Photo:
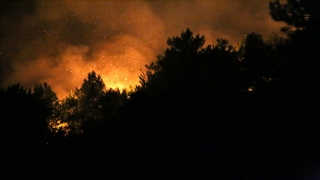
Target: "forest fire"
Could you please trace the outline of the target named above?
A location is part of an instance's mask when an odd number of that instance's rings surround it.
[[[18,18],[17,24],[2,29],[0,34],[5,34],[1,41],[4,46],[0,46],[1,72],[0,86],[4,87],[18,82],[27,87],[31,87],[36,83],[47,82],[57,94],[60,99],[66,97],[70,91],[80,86],[87,73],[93,70],[102,76],[107,88],[125,88],[134,87],[138,84],[140,69],[154,60],[166,47],[164,43],[169,36],[189,27],[195,31],[206,35],[208,44],[212,44],[217,37],[226,38],[233,43],[237,43],[247,31],[247,27],[235,21],[229,21],[228,27],[219,13],[214,12],[224,11],[228,14],[232,14],[236,8],[229,9],[227,3],[219,3],[219,7],[215,2],[209,2],[204,3],[196,2],[185,3],[181,2],[167,2],[160,6],[156,1],[99,1],[95,2],[77,1],[70,0],[57,3],[53,1],[35,1],[33,9],[28,12],[28,8],[21,9],[27,15]],[[280,26],[270,20],[267,10],[267,3],[255,2],[246,7],[253,10],[248,13],[242,12],[243,19],[247,19],[247,23],[255,20],[249,17],[259,16],[262,20],[258,24],[251,23],[250,31],[260,31],[263,25],[263,33],[268,33],[277,30]],[[234,2],[235,7],[241,7],[248,3]],[[200,17],[187,17],[191,10]],[[198,20],[202,18],[202,25],[197,24]],[[11,18],[4,15],[3,20]],[[19,46],[16,46],[16,40],[19,40]],[[211,11],[215,8],[221,9],[217,11]],[[256,11],[257,7],[264,7]],[[174,11],[171,7],[177,7]],[[11,31],[9,27],[15,27]]]
[[[63,132],[66,137],[70,131],[69,125],[68,122],[55,121],[49,120],[48,127],[50,131],[54,133]]]
[[[60,99],[68,96],[69,92],[80,86],[87,73],[93,71],[102,76],[107,89],[111,88],[114,89],[118,88],[120,89],[131,89],[138,84],[139,69],[144,66],[148,59],[151,58],[149,54],[153,54],[151,50],[146,48],[142,49],[138,49],[133,47],[123,47],[123,50],[116,50],[121,47],[108,44],[95,50],[94,54],[88,55],[90,49],[85,46],[66,46],[59,56],[54,58],[50,57],[42,57],[34,61],[23,64],[15,64],[16,73],[10,78],[15,79],[21,79],[20,83],[25,84],[32,84],[36,78],[41,82],[47,82],[57,94]]]
[[[274,179],[315,179],[319,173],[320,109],[319,63],[320,55],[320,3],[314,0],[271,0],[247,1],[241,0],[191,1],[111,0],[87,1],[67,0],[61,1],[45,0],[0,0],[0,148],[1,179],[87,179],[191,179]]]

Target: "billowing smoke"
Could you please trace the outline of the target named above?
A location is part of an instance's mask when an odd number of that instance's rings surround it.
[[[273,22],[268,13],[268,0],[252,1],[239,0],[209,1],[192,1],[188,0],[182,1],[108,1],[104,0],[84,1],[73,0],[57,1],[32,1],[20,0],[16,1],[0,0],[0,72],[1,76],[0,81],[2,87],[18,82],[27,86],[32,86],[36,83],[48,82],[61,99],[71,91],[80,86],[87,73],[93,70],[102,76],[107,88],[126,88],[137,85],[140,69],[144,69],[144,65],[156,60],[156,56],[165,51],[167,38],[178,35],[188,27],[194,32],[206,36],[207,44],[214,44],[216,38],[226,38],[233,44],[239,43],[245,34],[253,32],[269,35],[273,32],[277,32],[282,24]]]

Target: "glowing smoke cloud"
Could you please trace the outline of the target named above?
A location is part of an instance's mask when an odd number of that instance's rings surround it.
[[[0,33],[0,69],[2,86],[18,82],[24,85],[31,86],[35,83],[48,82],[61,99],[81,84],[89,71],[93,70],[102,76],[107,88],[125,88],[137,85],[141,67],[157,59],[156,55],[161,54],[166,47],[166,38],[179,34],[188,27],[194,32],[205,35],[208,43],[213,45],[216,38],[225,38],[234,43],[239,42],[245,33],[256,32],[268,35],[272,32],[277,32],[282,24],[274,23],[268,15],[268,0],[256,2],[231,0],[227,1],[108,1],[67,1],[37,1],[26,3],[22,3],[14,8],[21,10],[18,14],[10,9],[1,8],[0,19],[1,26]],[[31,4],[35,5],[32,11]],[[30,11],[25,10],[28,6]],[[9,7],[14,6],[9,3]]]

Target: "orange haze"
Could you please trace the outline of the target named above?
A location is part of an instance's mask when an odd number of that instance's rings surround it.
[[[5,34],[0,40],[0,69],[1,77],[0,82],[2,87],[18,82],[29,87],[37,83],[48,82],[61,99],[66,97],[70,91],[80,86],[87,74],[93,70],[102,76],[107,88],[126,88],[137,85],[140,69],[144,70],[144,65],[156,60],[156,56],[161,54],[165,50],[167,38],[178,35],[188,27],[195,33],[199,33],[206,36],[207,44],[214,44],[216,38],[226,38],[234,45],[240,41],[245,34],[253,32],[269,35],[273,32],[277,32],[281,24],[273,22],[268,13],[268,0],[252,1],[239,0],[197,1],[188,0],[170,1],[150,1],[146,0],[124,1],[97,0],[89,1],[66,0],[60,1],[47,1],[34,1],[35,10],[31,12],[22,12],[22,17],[9,10],[0,16],[0,22],[3,26],[0,31],[0,35]],[[9,19],[16,16],[18,20],[14,21]]]

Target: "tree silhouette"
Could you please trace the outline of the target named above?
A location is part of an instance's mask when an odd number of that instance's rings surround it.
[[[165,52],[163,56],[158,56],[156,62],[152,62],[150,65],[146,65],[147,69],[147,72],[140,75],[140,81],[141,85],[137,87],[137,90],[142,90],[146,89],[150,91],[159,91],[166,88],[173,92],[175,88],[181,94],[188,92],[193,93],[206,89],[213,94],[212,90],[223,91],[230,90],[239,91],[241,80],[241,72],[238,59],[237,58],[237,53],[233,47],[229,45],[227,40],[221,39],[217,39],[217,45],[202,48],[205,41],[205,37],[198,34],[194,37],[189,28],[186,31],[182,33],[180,37],[173,37],[168,39],[167,43],[169,47]],[[226,87],[232,84],[239,87]]]
[[[67,97],[60,102],[62,103],[57,106],[57,114],[54,118],[52,126],[54,131],[58,132],[62,130],[66,134],[70,133],[73,134],[91,133],[95,133],[95,131],[102,128],[98,126],[103,126],[104,121],[109,122],[113,121],[118,115],[118,109],[124,102],[127,98],[128,94],[126,90],[121,91],[117,89],[115,90],[113,89],[105,90],[105,85],[100,75],[98,75],[93,71],[88,73],[88,77],[84,79],[81,88],[76,88],[75,92],[71,92],[68,97]],[[69,124],[65,127],[62,127],[63,122]]]
[[[47,103],[47,107],[53,109],[59,104],[59,101],[57,96],[55,92],[54,93],[50,86],[50,85],[45,82],[44,83],[36,84],[33,89],[33,93],[32,94],[36,97],[40,99],[45,100]]]
[[[182,33],[180,37],[176,36],[171,38],[168,38],[167,43],[169,47],[164,53],[163,57],[161,55],[157,57],[157,61],[145,66],[149,70],[147,70],[146,74],[143,73],[139,76],[141,85],[137,88],[142,89],[147,87],[150,90],[160,90],[167,87],[169,85],[174,82],[178,82],[177,79],[173,80],[173,78],[181,78],[187,74],[191,67],[192,63],[198,55],[198,52],[203,45],[205,40],[205,36],[200,36],[198,35],[194,37],[192,32],[188,29]]]
[[[178,144],[182,146],[188,146],[194,143],[209,143],[218,137],[215,134],[222,136],[234,136],[240,131],[235,128],[231,128],[237,126],[235,122],[239,124],[240,120],[235,118],[240,114],[238,108],[242,106],[239,100],[243,98],[242,92],[247,89],[244,83],[244,78],[237,52],[233,46],[229,45],[228,41],[224,39],[218,39],[216,44],[202,48],[205,42],[205,37],[198,35],[194,36],[189,28],[178,37],[169,38],[167,42],[169,48],[167,48],[162,56],[158,56],[156,61],[146,66],[148,70],[140,75],[141,85],[137,87],[137,91],[131,95],[131,98],[125,103],[120,112],[121,120],[128,126],[127,133],[132,133],[134,137],[142,138],[141,146],[148,146],[148,143],[168,147],[174,147]],[[221,139],[218,143],[224,143]]]
[[[104,95],[105,85],[99,74],[98,77],[94,71],[93,71],[89,73],[88,72],[88,77],[84,80],[80,89],[76,89],[75,94],[77,98],[78,102],[78,106],[80,115],[82,119],[82,126],[85,126],[86,123],[91,123],[95,121],[101,121],[103,117],[103,114],[101,110],[100,100],[103,95]]]
[[[68,123],[69,131],[74,134],[80,134],[83,132],[83,128],[88,124],[101,121],[104,117],[103,114],[100,100],[104,95],[105,86],[103,81],[100,75],[97,76],[93,70],[92,72],[88,73],[88,77],[84,79],[84,80],[80,88],[76,88],[75,93],[71,92],[67,98],[61,101],[61,105],[58,108],[58,115],[55,121],[57,122]]]
[[[55,123],[59,116],[59,111],[58,111],[60,104],[59,105],[59,100],[55,92],[51,89],[50,85],[45,82],[44,83],[36,84],[35,85],[32,90],[32,94],[38,99],[43,101],[47,104],[45,105],[49,110],[50,108],[51,113],[49,114],[51,114],[47,121],[50,123]]]
[[[76,94],[78,98],[81,102],[84,107],[83,106],[84,109],[89,108],[93,108],[97,106],[97,102],[100,97],[103,93],[105,88],[105,85],[99,74],[98,77],[94,71],[93,71],[89,73],[87,79],[84,79],[84,81],[80,89],[76,90]]]
[[[128,92],[126,90],[122,90],[122,92],[118,89],[113,89],[109,88],[111,89],[105,91],[103,95],[100,99],[99,103],[101,107],[104,114],[104,118],[105,120],[107,119],[111,120],[117,116],[118,114],[118,108],[122,106],[125,102],[126,101],[128,96]]]
[[[54,134],[63,134],[64,136],[70,133],[73,134],[80,134],[82,133],[81,128],[80,129],[82,120],[80,114],[79,115],[78,101],[74,93],[70,91],[70,94],[64,99],[62,99],[60,104],[58,105],[50,118],[50,126],[51,130]]]
[[[27,149],[39,146],[45,144],[45,136],[48,126],[47,119],[50,115],[50,109],[46,105],[45,101],[33,95],[31,89],[27,89],[19,84],[15,84],[7,87],[1,95],[1,109],[0,118],[2,122],[1,130],[2,132],[2,140],[3,147],[10,148],[16,148]]]
[[[319,66],[318,59],[319,59],[320,41],[319,33],[320,29],[320,2],[315,0],[289,0],[284,4],[280,4],[279,0],[269,3],[270,14],[272,18],[276,21],[280,21],[284,22],[288,25],[281,29],[289,36],[287,47],[287,57],[284,57],[289,61],[290,67],[286,70],[296,71],[301,77],[304,74],[311,77],[319,76],[319,73],[316,72]]]
[[[277,107],[279,116],[274,116],[282,120],[278,122],[278,127],[283,127],[286,131],[287,136],[294,136],[299,138],[288,139],[288,142],[297,146],[305,146],[319,141],[319,136],[318,132],[319,124],[315,119],[319,119],[319,107],[317,104],[320,100],[318,83],[320,80],[320,75],[319,71],[320,65],[319,61],[320,55],[320,40],[319,36],[320,24],[320,5],[319,1],[313,0],[287,0],[286,4],[282,4],[278,1],[270,2],[269,7],[272,19],[284,22],[288,25],[280,29],[288,35],[284,46],[277,52],[277,56],[281,58],[277,79],[274,83],[272,90],[274,94],[269,94],[269,99],[274,99],[274,103]],[[288,127],[288,123],[293,124]]]
[[[320,56],[318,52],[320,51],[320,39],[319,35],[320,27],[320,2],[313,0],[288,0],[286,4],[281,4],[278,0],[269,3],[270,14],[272,18],[276,21],[280,21],[284,22],[288,25],[284,27],[283,26],[282,31],[286,33],[289,37],[286,48],[283,53],[286,55],[283,58],[286,64],[285,65],[283,71],[287,73],[286,78],[287,77],[286,81],[297,81],[300,83],[308,81],[314,82],[319,80],[320,75],[318,71],[320,63],[319,64],[318,60]]]
[[[289,25],[282,29],[288,36],[287,40],[275,35],[266,41],[260,34],[252,33],[246,36],[238,51],[224,39],[217,39],[216,44],[204,47],[205,36],[196,35],[188,28],[179,35],[167,39],[168,47],[163,54],[156,57],[156,61],[147,65],[147,71],[140,74],[140,84],[132,94],[116,89],[107,89],[101,77],[93,71],[89,73],[80,87],[59,102],[55,94],[47,83],[36,84],[31,90],[17,84],[0,90],[1,145],[8,149],[27,149],[31,147],[40,147],[36,144],[45,144],[44,137],[48,118],[54,122],[57,131],[63,130],[61,123],[69,123],[63,133],[79,134],[83,135],[56,139],[55,143],[50,143],[42,149],[38,161],[49,160],[48,169],[69,174],[64,178],[84,175],[91,178],[97,175],[105,175],[105,169],[118,170],[128,170],[131,174],[161,174],[161,178],[172,173],[187,176],[193,172],[210,178],[223,179],[234,179],[244,177],[248,174],[254,179],[262,179],[260,172],[264,175],[273,173],[270,167],[277,172],[282,171],[286,161],[291,166],[293,161],[299,162],[296,167],[301,167],[300,159],[318,163],[319,121],[320,116],[319,101],[319,57],[318,16],[319,7],[317,1],[297,0],[288,0],[286,5],[276,1],[270,3],[270,14],[274,20],[285,22]],[[78,174],[79,166],[84,172]],[[264,179],[277,179],[270,176]],[[261,168],[255,172],[250,170]],[[24,165],[29,160],[25,158]],[[28,153],[22,153],[27,157]]]
[[[239,51],[240,61],[241,66],[244,70],[246,75],[246,80],[248,84],[248,88],[250,88],[250,91],[264,90],[265,88],[264,86],[277,78],[279,74],[279,69],[282,62],[279,51],[284,45],[284,40],[276,35],[270,38],[266,43],[260,34],[252,33],[245,37],[241,44]]]
[[[276,21],[283,21],[288,25],[283,27],[282,26],[281,30],[289,35],[289,36],[298,33],[298,34],[304,31],[308,31],[308,33],[315,33],[319,32],[320,25],[320,3],[315,0],[287,0],[287,4],[281,4],[279,0],[269,3],[270,14],[272,18]]]

